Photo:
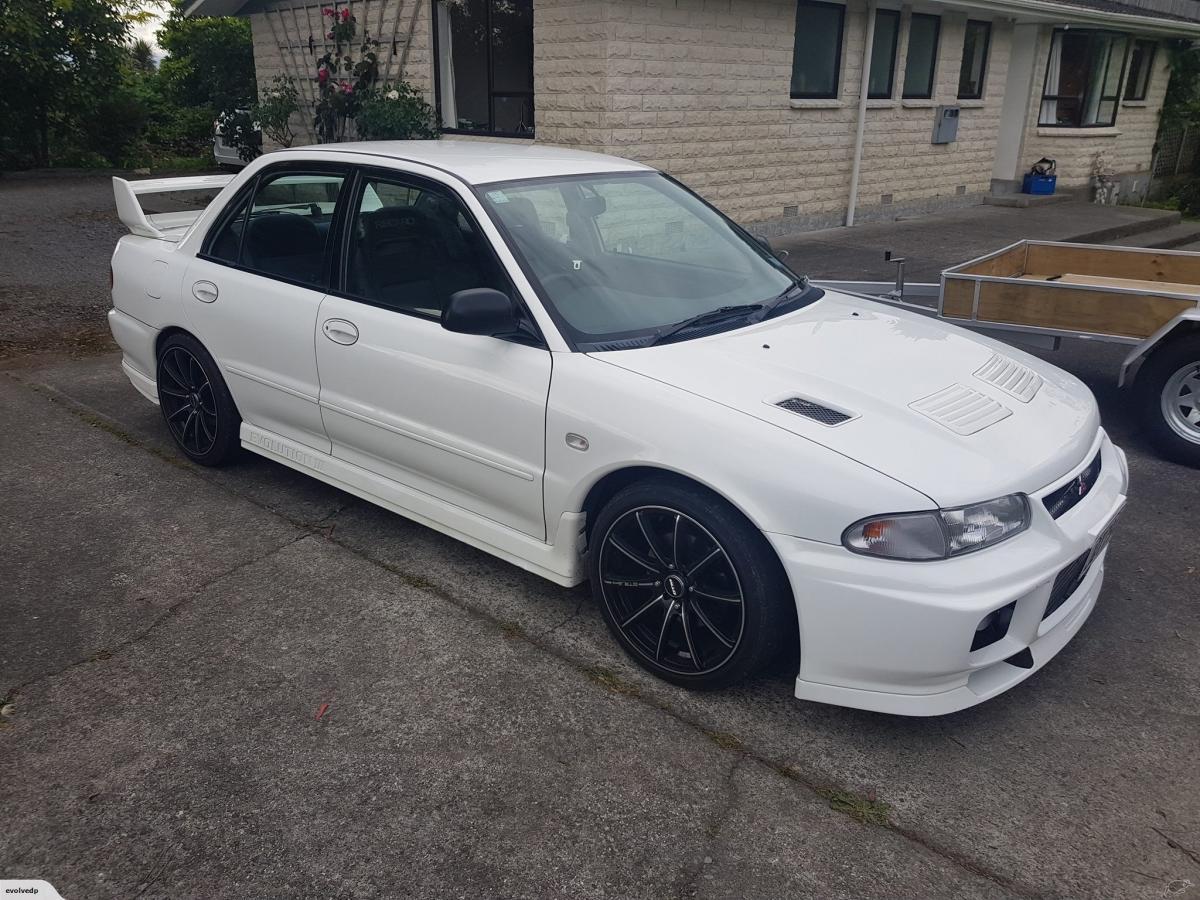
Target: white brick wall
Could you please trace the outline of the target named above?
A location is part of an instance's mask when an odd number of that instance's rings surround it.
[[[1057,160],[1058,183],[1060,187],[1079,187],[1088,184],[1095,155],[1102,151],[1109,167],[1123,176],[1149,172],[1160,112],[1170,75],[1167,51],[1161,45],[1156,54],[1145,101],[1141,103],[1122,103],[1118,106],[1115,129],[1038,128],[1038,121],[1046,66],[1053,29],[1049,26],[1039,30],[1033,83],[1022,153],[1022,165],[1025,170],[1042,156]]]
[[[675,175],[740,221],[776,232],[841,223],[848,199],[866,18],[865,0],[848,0],[838,98],[833,101],[789,101],[796,0],[534,0],[535,121],[537,141],[612,153],[643,161]],[[933,98],[928,101],[868,101],[857,216],[862,220],[979,201],[991,182],[1013,31],[1009,20],[994,20],[982,101],[956,99],[966,13],[947,10],[942,16]],[[1103,148],[1110,164],[1123,173],[1147,170],[1167,76],[1166,53],[1159,52],[1145,107],[1121,106],[1116,134],[1040,135],[1036,126],[1050,27],[1041,31],[1021,159],[1023,169],[1043,155],[1057,158],[1063,187],[1086,184],[1094,153]],[[404,76],[433,100],[431,0],[358,0],[356,12],[374,28],[379,3],[384,3],[384,43],[395,20],[402,40],[414,7],[419,11]],[[301,11],[299,34],[286,6],[281,19],[271,11],[251,15],[260,84],[303,61],[313,72],[316,57],[279,47],[306,43],[309,31]],[[957,141],[946,146],[930,143],[937,104],[962,105]],[[903,83],[910,7],[904,6],[894,81],[896,98]],[[319,28],[319,5],[307,8]],[[784,207],[797,207],[797,215],[784,217]],[[382,48],[385,67],[391,46]]]

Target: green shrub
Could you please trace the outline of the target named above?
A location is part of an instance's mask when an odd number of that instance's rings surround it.
[[[404,81],[374,89],[359,98],[355,122],[359,137],[364,140],[435,139],[438,135],[435,111],[413,87]]]

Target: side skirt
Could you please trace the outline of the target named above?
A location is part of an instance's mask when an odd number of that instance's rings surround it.
[[[247,449],[484,551],[560,585],[571,588],[585,580],[581,551],[585,514],[565,512],[560,519],[554,543],[548,544],[493,521],[381,476],[346,461],[327,456],[261,428],[242,422],[240,436],[242,446]]]

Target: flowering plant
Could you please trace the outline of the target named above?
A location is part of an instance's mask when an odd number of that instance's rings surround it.
[[[408,83],[401,81],[394,85],[386,84],[379,89],[366,91],[359,99],[355,119],[358,136],[364,140],[435,139],[438,132],[435,112],[428,102]]]
[[[259,124],[263,133],[272,141],[282,147],[290,147],[295,137],[291,127],[291,118],[299,108],[299,96],[293,80],[286,76],[276,76],[273,80],[271,86],[263,89],[259,103],[253,109],[253,115]]]
[[[352,41],[356,32],[356,19],[352,16],[349,8],[344,8],[340,12],[335,8],[326,7],[321,10],[323,16],[330,19],[326,35],[327,39],[334,41],[338,52],[340,53],[342,44],[346,44]]]

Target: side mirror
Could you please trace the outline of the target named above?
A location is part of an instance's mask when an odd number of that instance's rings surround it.
[[[441,318],[442,327],[451,332],[488,336],[511,333],[518,328],[518,319],[515,304],[506,294],[491,288],[474,288],[455,292],[450,298]]]
[[[785,250],[776,251],[772,246],[769,240],[765,237],[759,236],[754,236],[760,245],[775,257],[781,261],[786,259],[789,255],[789,251]]]

